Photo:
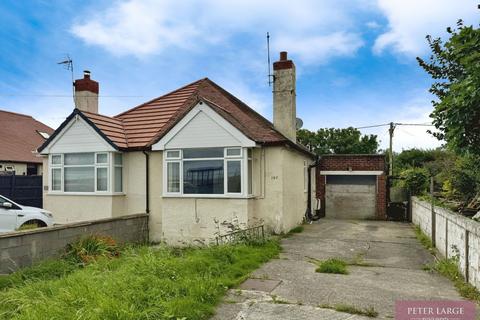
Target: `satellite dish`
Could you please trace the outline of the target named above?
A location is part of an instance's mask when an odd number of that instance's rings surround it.
[[[303,126],[303,120],[299,118],[296,118],[296,128],[297,130],[302,128]]]

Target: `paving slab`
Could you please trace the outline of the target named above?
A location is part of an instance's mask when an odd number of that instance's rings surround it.
[[[262,279],[250,278],[243,282],[239,287],[240,289],[257,291],[270,292],[276,288],[281,282],[280,280],[270,280]]]
[[[283,250],[278,259],[273,259],[252,273],[251,279],[246,281],[240,288],[245,290],[233,289],[228,293],[213,319],[231,320],[283,319],[363,319],[361,317],[318,307],[318,306],[345,304],[361,309],[374,308],[379,314],[378,319],[393,319],[395,302],[399,300],[462,300],[450,281],[437,273],[424,271],[425,265],[433,262],[433,256],[417,241],[411,224],[380,221],[358,221],[326,219],[306,226],[303,232],[281,240]],[[358,265],[348,265],[349,275],[315,273],[317,261],[335,257]]]

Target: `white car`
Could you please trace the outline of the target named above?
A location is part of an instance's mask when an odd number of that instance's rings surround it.
[[[34,225],[41,227],[52,226],[54,222],[52,213],[46,210],[34,207],[25,206],[18,204],[7,198],[0,195],[0,232],[8,232],[16,230],[25,225]]]

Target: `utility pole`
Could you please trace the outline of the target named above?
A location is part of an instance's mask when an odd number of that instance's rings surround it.
[[[393,136],[396,125],[395,123],[391,122],[389,124],[389,175],[392,176],[393,174]]]

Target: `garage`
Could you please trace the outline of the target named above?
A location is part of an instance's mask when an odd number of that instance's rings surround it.
[[[385,155],[376,154],[370,155],[349,155],[331,154],[329,155],[322,155],[316,168],[316,195],[317,201],[316,210],[317,216],[336,219],[386,219],[386,163]]]
[[[326,178],[326,189],[325,194],[326,204],[326,217],[340,219],[373,219],[376,215],[376,175],[328,175]]]

